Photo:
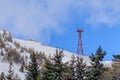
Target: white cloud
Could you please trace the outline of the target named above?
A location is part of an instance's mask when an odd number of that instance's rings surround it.
[[[69,24],[72,15],[74,18],[74,15],[68,10],[73,9],[75,10],[72,10],[80,14],[78,15],[82,16],[87,13],[87,17],[85,17],[84,22],[83,24],[86,25],[86,24],[88,25],[95,26],[95,27],[101,24],[104,24],[111,27],[115,25],[113,24],[119,24],[120,16],[120,8],[119,10],[120,4],[120,0],[0,0],[0,25],[10,30],[12,33],[13,34],[17,36],[22,36],[28,38],[39,39],[42,41],[47,40],[49,41],[51,32],[52,33],[59,34],[63,33],[66,26],[64,26],[64,22],[65,24]],[[80,18],[79,20],[81,20]]]
[[[70,3],[67,1],[63,1],[65,2],[58,0],[60,1],[52,0],[1,0],[0,3],[0,22],[1,26],[7,27],[7,28],[11,29],[12,33],[13,31],[15,35],[23,35],[23,37],[28,37],[36,39],[37,38],[41,40],[44,40],[48,38],[52,32],[56,32],[54,33],[59,34],[63,32],[64,28],[61,24],[67,21],[67,7],[66,3]]]
[[[80,2],[82,3],[77,5],[79,6],[76,7],[80,7],[81,11],[80,12],[84,11],[87,12],[88,15],[86,19],[85,18],[85,23],[94,27],[100,27],[101,25],[102,24],[103,24],[109,27],[113,27],[114,25],[119,24],[120,18],[120,14],[119,16],[120,12],[120,7],[119,3],[120,5],[120,0],[81,0]]]

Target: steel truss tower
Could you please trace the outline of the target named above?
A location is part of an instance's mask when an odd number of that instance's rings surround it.
[[[80,55],[84,55],[82,44],[82,34],[83,30],[79,29],[77,30],[78,34],[78,43],[77,54]]]

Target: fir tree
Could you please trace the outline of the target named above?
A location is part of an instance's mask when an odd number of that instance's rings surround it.
[[[31,62],[30,62],[28,67],[26,76],[26,80],[38,80],[40,78],[38,78],[40,71],[39,69],[37,60],[35,52],[33,51],[30,56]]]
[[[10,63],[8,73],[6,77],[7,79],[8,80],[14,80],[14,69],[13,71],[12,66],[13,64],[11,60]]]
[[[64,71],[62,75],[62,80],[71,80],[70,73],[69,74],[70,71],[69,66],[69,62],[65,62],[64,65]]]
[[[76,66],[76,77],[77,79],[75,80],[84,80],[86,76],[86,63],[84,62],[82,57],[77,57]]]
[[[69,65],[69,75],[70,79],[69,77],[70,80],[75,80],[76,78],[75,74],[76,74],[75,68],[76,64],[76,59],[74,55],[72,55],[72,58]]]
[[[23,56],[21,59],[21,66],[19,70],[22,72],[24,72],[25,65],[25,61]]]
[[[103,59],[106,53],[106,52],[101,49],[101,47],[99,47],[96,52],[96,54],[94,54],[92,53],[90,57],[91,61],[92,61],[91,64],[92,66],[90,68],[89,75],[88,79],[89,77],[89,80],[100,80],[103,78],[101,76],[102,74],[105,70],[105,68],[101,62]]]
[[[53,78],[55,80],[62,80],[63,78],[63,74],[65,71],[65,66],[62,60],[64,56],[63,51],[61,50],[56,50],[56,53],[52,59],[52,60],[54,63],[53,67],[54,65],[54,72],[55,70]]]
[[[63,77],[64,75],[63,75],[65,71],[65,65],[62,60],[64,55],[63,55],[63,51],[60,50],[56,50],[56,54],[52,58],[50,58],[51,59],[45,62],[45,65],[44,65],[44,70],[42,71],[43,73],[42,72],[43,80],[64,80],[64,77]],[[50,61],[51,60],[51,61]]]
[[[3,56],[4,54],[2,49],[0,55]]]
[[[2,72],[0,78],[0,80],[6,80],[5,77],[4,72]]]
[[[53,76],[54,68],[53,64],[50,59],[45,59],[44,66],[42,69],[41,74],[42,72],[42,80],[53,80],[53,78],[52,78],[54,75]]]
[[[46,58],[44,53],[40,52],[38,53],[37,54],[38,64],[41,65],[44,63],[45,58]]]

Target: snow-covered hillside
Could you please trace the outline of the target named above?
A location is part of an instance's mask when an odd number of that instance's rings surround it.
[[[15,39],[13,40],[19,42],[21,46],[28,48],[34,48],[34,50],[40,52],[44,52],[46,56],[47,54],[47,56],[51,55],[51,56],[55,54],[55,50],[58,48],[51,47],[44,45],[43,45],[40,43],[39,43],[32,41],[28,41],[17,39]],[[64,50],[64,53],[65,57],[63,59],[64,62],[66,62],[70,60],[72,55],[73,54],[76,56],[77,56],[75,53],[72,53]],[[88,57],[84,56],[84,59],[86,62],[90,62]]]
[[[8,50],[9,51],[10,51],[9,48],[11,49],[11,47],[14,51],[15,49],[17,53],[18,52],[21,57],[22,55],[25,59],[26,55],[28,58],[28,62],[30,61],[29,57],[30,55],[26,50],[25,52],[24,48],[30,49],[29,48],[36,50],[34,51],[43,52],[44,52],[46,56],[52,55],[51,56],[55,54],[55,52],[56,48],[44,45],[40,43],[33,41],[31,41],[27,40],[29,41],[18,39],[12,38],[12,37],[8,31],[3,30],[1,31],[0,32],[0,41],[3,41],[3,43],[2,47],[0,43],[0,52],[3,53],[4,56],[6,56]],[[3,72],[5,73],[5,76],[7,74],[8,70],[9,63],[6,61],[7,60],[3,58],[3,56],[0,56],[0,73]],[[19,75],[20,78],[22,78],[22,80],[24,80],[25,76],[25,73],[21,73],[19,70],[20,68],[20,64],[14,64],[16,63],[12,64],[15,66],[13,67],[15,72],[15,74]],[[63,61],[66,62],[70,60],[72,56],[72,54],[75,54],[73,55],[77,56],[79,55],[70,52],[64,50],[64,56]],[[84,60],[87,64],[88,65],[90,65],[90,62],[89,57],[85,56],[82,56]],[[103,61],[104,65],[109,67],[111,66],[111,62],[109,61],[104,61],[104,63]]]

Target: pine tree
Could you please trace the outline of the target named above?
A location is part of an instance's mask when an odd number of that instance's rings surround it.
[[[0,55],[3,56],[4,55],[3,50],[1,50]]]
[[[4,72],[2,72],[0,78],[0,80],[6,80],[5,77]]]
[[[69,62],[65,62],[64,65],[64,71],[62,75],[62,80],[71,80],[71,77],[69,76],[71,76],[69,72],[70,72]]]
[[[99,47],[96,52],[96,54],[94,54],[92,53],[90,57],[91,61],[91,65],[89,73],[89,78],[88,76],[89,80],[100,80],[103,78],[101,76],[102,74],[105,70],[105,68],[101,62],[106,54],[107,53],[100,48],[102,47]]]
[[[46,58],[44,53],[40,52],[38,53],[37,54],[38,64],[41,65],[44,63],[45,58]]]
[[[26,76],[26,80],[39,80],[38,75],[39,77],[40,71],[38,65],[38,64],[35,52],[33,51],[30,56],[31,62],[30,62],[28,67]]]
[[[54,69],[55,73],[54,71],[54,77],[53,75],[54,80],[62,80],[63,78],[63,74],[65,71],[65,66],[62,60],[64,56],[63,51],[61,50],[56,50],[56,53],[52,59],[52,60],[54,63]]]
[[[63,75],[65,71],[65,65],[62,60],[64,56],[63,53],[63,51],[62,50],[58,50],[57,48],[56,53],[52,58],[49,59],[51,60],[46,61],[44,65],[44,70],[42,71],[43,73],[42,72],[43,80],[64,80],[64,76],[63,78],[64,75]]]
[[[76,78],[76,74],[75,76],[76,72],[75,70],[76,62],[76,58],[73,54],[71,58],[73,59],[70,60],[69,69],[69,79],[71,80],[75,80]]]
[[[25,61],[23,56],[22,55],[21,62],[21,66],[19,70],[22,72],[24,72],[25,65]]]
[[[53,75],[54,68],[53,64],[50,59],[45,59],[44,66],[42,69],[41,74],[42,72],[42,80],[54,80],[51,78],[55,75]]]
[[[7,79],[8,80],[13,80],[14,78],[14,69],[13,71],[12,66],[13,64],[11,60],[10,63],[8,73],[6,77]]]
[[[76,66],[76,77],[77,79],[75,80],[85,80],[86,74],[86,63],[84,62],[82,57],[77,57]]]

